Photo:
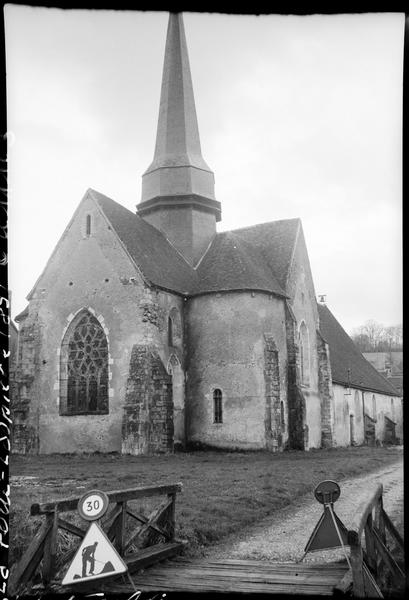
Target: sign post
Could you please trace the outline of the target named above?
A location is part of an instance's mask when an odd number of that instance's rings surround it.
[[[127,572],[127,566],[100,526],[96,521],[106,513],[109,503],[109,498],[105,493],[99,490],[90,490],[79,499],[77,510],[82,518],[91,522],[89,527],[62,581],[62,585],[70,585],[87,582]]]
[[[344,547],[348,544],[347,537],[348,532],[346,528],[334,511],[333,506],[334,502],[338,500],[340,496],[340,487],[335,481],[327,480],[318,484],[314,491],[314,495],[317,501],[324,505],[324,511],[320,518],[311,535],[304,550],[304,554],[300,561],[303,560],[308,552],[339,547],[341,545],[349,565],[349,560]]]

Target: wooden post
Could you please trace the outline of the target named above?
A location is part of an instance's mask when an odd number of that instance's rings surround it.
[[[45,542],[43,562],[43,580],[45,584],[50,582],[54,574],[56,559],[56,547],[58,528],[58,510],[56,509],[53,513],[46,515],[46,521],[50,526],[50,531]]]
[[[379,524],[378,528],[380,537],[382,542],[386,545],[386,539],[385,522],[384,518],[383,501],[383,497],[381,496],[379,500]]]
[[[365,590],[363,570],[363,557],[361,544],[358,535],[352,531],[348,531],[348,544],[350,545],[351,551],[350,557],[352,573],[353,588],[352,592],[354,597],[365,597]]]
[[[172,501],[172,503],[170,509],[169,523],[170,525],[170,536],[169,541],[172,542],[175,540],[175,531],[176,517],[175,513],[176,505],[175,507],[176,501],[176,492],[175,492],[168,494],[168,499]]]
[[[33,575],[43,556],[45,543],[50,531],[50,523],[46,521],[42,525],[34,537],[28,548],[14,571],[11,575],[8,584],[8,593],[11,595],[15,595],[20,584],[28,582]]]
[[[365,540],[366,550],[368,565],[376,577],[377,573],[377,568],[376,551],[374,539],[373,527],[373,523],[372,512],[368,516],[367,521],[364,528],[365,534]]]
[[[125,500],[124,502],[118,502],[117,507],[121,509],[121,511],[116,518],[114,522],[114,526],[115,546],[121,556],[124,552],[125,540],[125,528],[126,508],[127,504]]]

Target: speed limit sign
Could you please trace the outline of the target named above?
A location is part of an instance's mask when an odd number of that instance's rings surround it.
[[[99,519],[105,514],[108,508],[109,502],[107,494],[99,490],[91,490],[81,497],[78,503],[77,509],[81,517],[90,521]]]

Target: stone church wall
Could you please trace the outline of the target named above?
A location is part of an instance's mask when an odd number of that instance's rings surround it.
[[[319,391],[321,399],[321,431],[322,447],[328,448],[333,446],[334,412],[334,401],[329,347],[318,331],[317,332],[318,369],[319,373]]]
[[[132,352],[134,345],[155,346],[164,365],[171,354],[177,354],[183,360],[181,346],[170,349],[166,346],[167,334],[167,312],[174,306],[181,312],[183,300],[170,294],[150,290],[127,255],[102,214],[92,200],[86,197],[80,206],[58,245],[37,284],[29,306],[29,316],[21,322],[22,353],[34,352],[37,360],[23,360],[18,366],[16,376],[20,403],[25,403],[26,420],[21,412],[21,421],[25,421],[27,442],[25,450],[23,442],[17,439],[23,435],[24,423],[15,429],[16,451],[37,451],[41,453],[64,452],[121,451],[124,406]],[[109,357],[109,414],[95,414],[62,416],[59,409],[60,381],[60,358],[61,344],[65,333],[75,315],[83,308],[89,309],[102,325],[108,341]],[[91,215],[92,231],[88,238],[85,233],[85,215]],[[23,341],[32,329],[36,331],[34,343],[28,344]]]
[[[173,413],[172,390],[172,377],[166,370],[155,348],[148,346],[139,346],[135,345],[132,349],[129,374],[127,382],[122,430],[122,454],[149,454],[173,451]]]
[[[284,404],[285,420],[287,416],[286,391],[287,387],[284,301],[266,293],[245,291],[203,295],[189,300],[186,312],[186,326],[189,343],[187,350],[187,425],[189,440],[222,447],[264,448],[273,441],[272,435],[266,436],[266,427],[271,427],[277,438],[276,415],[279,395]],[[215,423],[213,394],[215,389],[221,390],[223,399],[223,423]],[[285,444],[289,428],[285,427],[280,441]],[[278,352],[277,361],[274,355],[274,344]]]
[[[290,297],[289,301],[297,324],[297,331],[300,331],[301,324],[305,323],[308,333],[309,360],[308,381],[300,381],[300,388],[298,393],[302,395],[305,401],[304,442],[304,449],[319,448],[322,442],[321,429],[321,401],[319,387],[319,376],[318,353],[316,333],[318,326],[318,312],[316,304],[316,298],[306,245],[301,226],[299,233],[288,278],[287,291]],[[300,352],[297,354],[298,370],[300,370]]]

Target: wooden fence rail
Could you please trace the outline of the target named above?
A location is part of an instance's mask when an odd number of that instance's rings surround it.
[[[107,492],[109,503],[108,511],[99,521],[106,534],[126,563],[130,572],[148,566],[178,553],[184,547],[184,543],[175,539],[175,505],[177,493],[182,491],[182,483],[134,488]],[[80,497],[73,497],[46,503],[32,505],[30,511],[31,516],[44,516],[45,520],[38,530],[19,563],[12,573],[8,583],[8,593],[13,596],[21,589],[29,584],[38,570],[42,560],[41,575],[42,582],[46,587],[64,570],[75,554],[77,547],[71,548],[61,556],[57,556],[59,533],[64,532],[81,539],[85,536],[86,530],[61,515],[76,511]],[[127,504],[131,501],[155,497],[166,496],[147,516],[138,508],[130,508]]]
[[[348,542],[351,552],[352,585],[354,597],[383,597],[379,584],[388,571],[392,574],[397,586],[403,586],[405,581],[405,574],[395,560],[387,547],[386,532],[388,532],[401,550],[403,551],[404,546],[402,538],[383,508],[383,484],[378,484],[374,491],[370,493],[369,497],[358,507],[348,533]]]

